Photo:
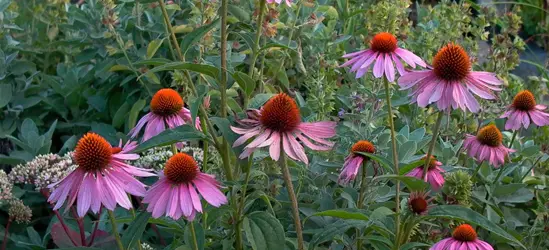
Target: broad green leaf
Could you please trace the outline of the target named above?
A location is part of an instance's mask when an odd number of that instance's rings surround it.
[[[209,31],[218,25],[220,20],[218,19],[217,19],[212,22],[199,28],[198,28],[184,36],[181,42],[181,46],[180,46],[183,57],[184,57],[191,46],[202,39]],[[213,78],[217,78],[217,74],[216,76]]]
[[[407,176],[393,175],[380,175],[382,176],[375,177],[374,180],[381,179],[387,179],[396,180],[400,181],[406,185],[410,190],[415,191],[423,190],[427,188],[428,184],[422,180],[418,179],[414,177]]]
[[[148,223],[148,219],[151,217],[151,213],[147,212],[140,212],[137,216],[132,222],[126,230],[125,229],[121,240],[123,245],[125,249],[131,249],[141,238],[146,227]]]
[[[112,72],[121,71],[131,71],[131,68],[125,65],[123,65],[117,64],[119,65],[114,65],[108,70]]]
[[[390,173],[392,173],[394,172],[392,166],[392,164],[386,159],[381,157],[381,156],[373,154],[362,152],[355,152],[357,153],[368,157],[372,160],[376,161],[378,163],[383,167]]]
[[[404,175],[406,174],[415,168],[421,166],[425,164],[425,160],[417,160],[419,161],[415,161],[404,166],[399,169],[399,173],[400,175]]]
[[[124,102],[119,108],[114,115],[112,119],[112,126],[116,128],[118,128],[123,125],[129,112],[131,107],[129,102]]]
[[[146,104],[146,100],[144,99],[140,99],[133,105],[128,116],[128,128],[131,129],[136,126],[137,119],[140,112],[145,106]]]
[[[0,108],[2,108],[7,105],[10,101],[12,97],[12,88],[11,84],[0,84]]]
[[[171,62],[173,63],[168,63],[154,68],[150,70],[145,74],[140,75],[139,77],[142,77],[147,74],[150,74],[162,71],[181,70],[188,70],[207,75],[213,78],[217,79],[219,75],[219,69],[213,66],[204,64],[199,64],[180,62]]]
[[[414,155],[417,149],[417,143],[414,141],[408,141],[399,146],[398,155],[400,159],[398,160],[404,161],[408,159]]]
[[[243,221],[243,227],[246,234],[246,237],[254,250],[279,250],[285,243],[285,233],[282,225],[277,218],[267,212],[261,211],[256,211],[245,217]]]
[[[249,98],[252,94],[255,88],[255,81],[245,73],[237,71],[233,75],[233,77],[238,84],[244,91]]]
[[[253,109],[258,109],[273,96],[275,95],[273,94],[257,94],[251,99],[248,105],[248,108]]]
[[[246,11],[236,5],[234,5],[230,4],[229,6],[228,4],[228,13],[229,13],[237,18],[239,21],[244,22],[250,22],[250,14]]]
[[[185,241],[186,245],[194,247],[191,249],[194,249],[195,239],[193,239],[191,231],[191,226],[193,226],[196,236],[196,242],[198,249],[198,250],[202,250],[204,249],[205,239],[205,233],[201,223],[197,223],[189,222],[191,223],[187,223],[187,225],[185,228]]]
[[[149,59],[150,59],[155,55],[157,51],[163,43],[164,39],[156,39],[152,41],[151,41],[148,46],[147,49],[147,54],[146,58]]]
[[[197,91],[198,97],[194,100],[190,106],[191,116],[193,124],[195,123],[198,112],[200,105],[202,105],[204,97],[206,96],[207,92],[207,86],[202,84],[197,86]]]
[[[321,230],[315,234],[313,236],[309,244],[309,250],[313,250],[318,245],[324,242],[333,240],[335,236],[343,234],[352,228],[361,228],[367,226],[369,223],[361,220],[340,220],[336,222],[326,226]]]
[[[521,243],[521,241],[510,234],[496,224],[492,222],[482,215],[468,208],[456,205],[442,205],[433,207],[429,212],[427,217],[436,218],[440,218],[457,220],[461,220],[470,224],[479,226],[485,229],[490,232],[495,234],[507,240],[512,242],[525,249],[527,248]]]
[[[423,247],[427,247],[431,246],[431,245],[423,243],[415,242],[410,242],[405,244],[400,247],[400,250],[410,250]]]
[[[179,142],[187,141],[192,140],[202,140],[207,139],[206,135],[187,124],[172,129],[168,129],[140,144],[134,151],[137,153],[142,152],[150,148],[164,146],[173,144]]]
[[[362,212],[356,210],[354,211],[345,210],[341,209],[337,209],[333,210],[328,210],[316,213],[310,216],[327,216],[339,218],[344,219],[352,219],[368,221],[369,217],[367,216]]]

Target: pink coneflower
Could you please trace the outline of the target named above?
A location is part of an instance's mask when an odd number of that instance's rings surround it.
[[[293,0],[266,0],[268,1],[266,2],[270,4],[275,3],[280,4],[284,1],[285,1],[286,5],[289,7],[291,7],[291,4]]]
[[[478,239],[477,234],[473,227],[468,224],[462,224],[454,230],[451,238],[447,238],[440,241],[432,246],[429,250],[493,250],[492,246],[486,242]]]
[[[463,146],[465,150],[467,150],[469,156],[474,158],[479,161],[487,161],[496,168],[503,164],[504,164],[506,156],[511,152],[515,152],[515,150],[505,147],[502,143],[503,136],[499,129],[495,125],[491,124],[480,129],[477,136],[467,135]]]
[[[356,78],[362,77],[369,69],[372,64],[373,66],[373,74],[377,79],[385,75],[389,82],[394,82],[395,74],[394,64],[401,76],[405,74],[405,70],[401,60],[405,62],[410,66],[414,68],[418,65],[423,67],[427,67],[425,63],[422,59],[406,49],[399,48],[397,44],[397,40],[395,36],[387,32],[383,32],[375,35],[371,41],[369,49],[343,55],[343,58],[349,58],[351,59],[339,67],[343,67],[352,65],[351,72],[356,72]]]
[[[417,167],[410,171],[406,176],[416,177],[416,178],[420,179],[424,179],[424,181],[428,182],[434,190],[439,190],[443,185],[445,181],[444,177],[441,173],[445,171],[439,166],[443,166],[441,162],[437,161],[435,157],[431,156],[431,159],[429,163],[429,168],[424,178],[423,178],[424,170],[424,165]],[[426,156],[421,159],[424,160],[426,159]]]
[[[418,71],[413,71],[406,74],[399,78],[398,82],[402,90],[413,88],[410,95],[413,102],[417,102],[420,107],[425,107],[432,103],[436,103],[439,110],[455,109],[460,108],[465,111],[479,112],[479,103],[470,92],[484,99],[495,99],[493,91],[500,91],[501,89],[497,87],[503,83],[492,73],[471,71],[471,63],[469,57],[463,48],[458,45],[453,44],[449,44],[438,51],[433,60],[433,69]]]
[[[184,103],[179,93],[172,89],[166,88],[156,92],[151,101],[150,106],[150,112],[141,118],[135,127],[130,131],[130,135],[132,138],[137,136],[145,125],[146,125],[143,137],[143,142],[157,135],[166,129],[166,125],[169,128],[174,128],[185,124],[192,123],[191,111],[184,107]],[[200,123],[197,117],[195,124],[196,129],[200,129]]]
[[[506,130],[510,129],[515,130],[519,130],[522,124],[526,130],[529,127],[530,123],[533,123],[540,127],[543,126],[549,125],[549,113],[542,112],[548,107],[541,105],[537,105],[534,95],[528,90],[523,90],[517,94],[514,98],[513,102],[508,109],[500,118],[508,118],[505,127]]]
[[[220,190],[220,185],[216,180],[214,176],[200,172],[197,164],[193,157],[183,153],[177,153],[168,160],[163,171],[160,175],[160,179],[148,190],[143,200],[144,203],[149,203],[147,211],[152,212],[152,216],[155,218],[166,215],[176,220],[183,215],[189,220],[193,220],[197,212],[202,213],[202,205],[198,192],[211,206],[218,207],[227,203],[227,198]]]
[[[433,207],[433,205],[429,205],[429,204],[434,198],[434,197],[427,199],[428,191],[413,191],[412,193],[411,191],[408,201],[408,207],[410,211],[417,215],[425,215],[428,211],[429,209]]]
[[[278,160],[280,155],[282,141],[282,150],[292,159],[301,161],[308,164],[308,159],[300,142],[306,146],[314,150],[330,150],[335,143],[325,140],[326,139],[332,137],[336,134],[335,128],[336,122],[321,122],[307,123],[301,121],[300,112],[294,100],[282,92],[268,100],[261,110],[248,110],[248,118],[238,122],[247,128],[230,127],[234,132],[243,135],[234,142],[233,147],[237,147],[244,144],[249,139],[255,137],[255,139],[248,144],[243,152],[240,156],[241,159],[246,158],[254,151],[259,148],[269,146],[270,157],[274,160]],[[310,141],[313,140],[316,144]]]
[[[370,142],[365,140],[361,140],[354,144],[351,149],[351,153],[346,157],[343,168],[341,171],[339,178],[339,182],[342,184],[348,183],[356,178],[358,172],[361,167],[363,162],[368,160],[368,157],[357,153],[358,152],[368,153],[372,154],[375,153],[375,149],[374,145]]]
[[[124,147],[113,147],[102,137],[94,133],[88,133],[79,140],[74,153],[74,159],[78,167],[71,173],[60,181],[52,184],[47,187],[51,188],[55,187],[47,202],[55,203],[54,210],[59,209],[67,199],[67,207],[70,207],[76,200],[77,204],[77,212],[79,217],[83,217],[90,208],[93,213],[97,213],[102,205],[111,211],[114,210],[117,204],[129,210],[132,206],[127,193],[137,196],[143,196],[145,193],[145,185],[134,178],[134,176],[144,177],[155,175],[142,169],[134,167],[124,161],[138,159],[139,155],[128,152],[135,147],[135,143],[128,142]]]

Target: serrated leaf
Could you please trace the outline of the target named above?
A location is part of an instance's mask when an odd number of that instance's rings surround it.
[[[131,249],[137,242],[141,237],[148,223],[148,219],[151,217],[151,213],[147,212],[142,212],[137,215],[137,216],[132,222],[126,230],[125,230],[121,240],[123,245],[126,249]]]
[[[168,129],[153,137],[146,141],[142,143],[133,151],[137,153],[142,152],[150,148],[170,145],[179,142],[187,141],[192,140],[202,140],[207,139],[206,135],[187,124],[171,129]]]
[[[254,250],[279,250],[285,243],[285,237],[284,228],[277,218],[267,212],[261,211],[256,211],[245,217],[243,221],[243,227],[247,237],[246,237]]]

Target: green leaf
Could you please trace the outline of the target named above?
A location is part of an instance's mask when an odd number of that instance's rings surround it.
[[[192,237],[191,229],[191,225],[193,226],[195,230],[198,249],[198,250],[202,250],[204,249],[205,239],[205,233],[201,223],[195,223],[191,222],[189,223],[188,223],[185,229],[185,241],[186,245],[191,246],[193,246],[193,250],[194,248],[194,240]]]
[[[155,55],[157,51],[160,47],[164,41],[164,39],[156,39],[152,41],[151,41],[148,46],[147,49],[147,54],[146,58],[149,59],[150,59]]]
[[[366,216],[363,212],[360,212],[355,209],[355,212],[341,209],[336,209],[332,210],[328,210],[316,213],[310,216],[327,216],[339,218],[344,219],[352,219],[368,221],[370,217]]]
[[[496,224],[492,222],[482,215],[468,208],[456,205],[441,205],[435,207],[429,211],[427,217],[436,218],[440,218],[457,220],[461,220],[466,222],[470,224],[479,226],[487,230],[487,231],[495,234],[514,243],[525,249],[527,248],[521,243],[521,241],[510,234]]]
[[[11,84],[0,84],[0,108],[2,108],[7,105],[10,101],[12,97],[12,88]]]
[[[214,21],[207,25],[202,26],[198,28],[184,36],[181,42],[181,46],[180,46],[183,57],[184,57],[191,46],[199,41],[212,29],[219,24],[219,19],[214,20]],[[217,78],[217,75],[214,77]]]
[[[384,158],[383,158],[378,155],[362,152],[355,152],[357,153],[366,156],[380,164],[383,167],[390,173],[393,173],[393,169],[391,165],[392,165],[389,161]]]
[[[120,107],[115,114],[112,119],[112,126],[116,128],[118,128],[124,124],[125,120],[126,117],[130,109],[130,103],[128,102],[123,102],[125,103],[121,106]]]
[[[113,65],[109,70],[110,72],[123,71],[131,71],[131,68],[127,67],[129,66],[123,65]]]
[[[151,216],[151,213],[146,212],[142,212],[137,215],[137,216],[125,231],[122,237],[122,243],[125,249],[131,249],[137,242],[141,237],[147,225],[148,221],[148,220]]]
[[[229,13],[237,18],[239,21],[244,22],[250,22],[250,14],[246,11],[236,5],[231,5],[228,5],[228,13]]]
[[[173,63],[168,63],[154,68],[150,70],[146,73],[139,76],[139,77],[143,77],[145,75],[150,73],[154,73],[162,71],[181,70],[188,70],[210,76],[216,79],[218,78],[220,72],[218,68],[210,65],[202,64],[197,64],[181,62],[171,62]]]
[[[138,153],[154,147],[159,147],[173,144],[179,142],[193,140],[203,140],[208,138],[202,133],[189,125],[187,124],[172,129],[168,129],[140,144],[134,151],[134,152]]]
[[[400,247],[400,250],[410,250],[416,248],[423,247],[427,247],[431,246],[431,245],[423,243],[415,242],[410,242],[405,244]]]
[[[275,95],[273,94],[257,94],[251,99],[248,105],[248,108],[253,109],[258,109],[266,102],[272,97]]]
[[[282,225],[277,218],[267,212],[261,211],[256,211],[245,217],[243,221],[243,226],[248,240],[253,250],[279,250],[285,243],[285,233]]]
[[[132,128],[135,127],[137,120],[137,118],[141,110],[145,107],[146,103],[146,100],[144,99],[140,99],[133,105],[128,116],[128,128]]]
[[[414,141],[408,141],[399,146],[398,155],[400,159],[398,160],[403,161],[404,161],[408,159],[414,155],[417,149],[417,143]]]
[[[399,175],[404,175],[406,174],[415,168],[421,166],[425,164],[425,160],[417,160],[419,161],[415,161],[404,166],[399,169]]]
[[[147,59],[138,61],[133,63],[135,67],[136,66],[142,66],[146,65],[159,66],[172,62],[171,60],[163,58],[150,58],[152,59]]]
[[[318,233],[314,234],[309,244],[309,250],[314,250],[317,245],[327,241],[333,240],[335,236],[343,234],[351,228],[361,228],[368,225],[368,222],[363,221],[359,220],[340,220],[336,222],[325,226],[321,231],[320,229]]]
[[[233,74],[233,78],[244,91],[249,98],[252,94],[255,88],[255,81],[245,73],[237,71]]]
[[[407,176],[393,175],[383,175],[376,177],[372,180],[382,179],[386,179],[397,180],[403,182],[411,191],[423,190],[427,188],[428,184],[422,180],[418,179],[414,177]]]

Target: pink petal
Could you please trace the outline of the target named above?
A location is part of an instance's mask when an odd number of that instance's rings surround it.
[[[395,74],[395,70],[392,62],[391,55],[390,53],[386,53],[385,56],[385,70],[384,68],[385,74],[389,82],[394,82]]]
[[[374,66],[373,71],[374,77],[379,78],[383,75],[384,71],[384,57],[383,53],[380,53],[377,58]]]
[[[278,132],[273,132],[272,137],[273,141],[269,149],[270,156],[274,161],[278,161],[280,155],[281,137],[280,133]]]
[[[189,216],[193,213],[194,209],[191,197],[189,192],[189,188],[187,185],[183,184],[179,186],[180,206],[184,216],[188,217]]]
[[[215,207],[218,207],[222,205],[227,203],[227,198],[219,189],[216,185],[216,183],[211,183],[209,179],[199,174],[195,180],[193,181],[198,190],[204,199],[210,204]]]
[[[94,180],[93,176],[89,175],[87,175],[84,179],[80,188],[79,189],[77,203],[77,213],[79,217],[84,217],[89,209],[91,205],[92,199],[92,193],[91,192],[94,188]]]
[[[192,184],[193,183],[188,183],[188,189],[192,202],[193,206],[195,210],[201,213],[202,211],[202,207],[200,199],[195,189]]]

